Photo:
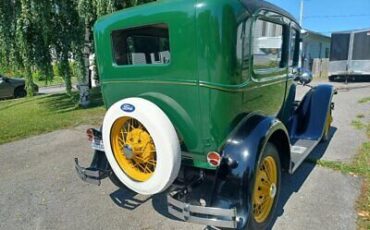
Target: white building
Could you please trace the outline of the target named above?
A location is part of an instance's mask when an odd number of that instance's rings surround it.
[[[302,30],[301,36],[302,40],[302,57],[301,55],[302,61],[302,67],[307,69],[312,70],[313,59],[317,58],[321,59],[325,58],[329,58],[330,52],[330,46],[331,40],[330,36],[328,36],[315,32],[307,30]]]

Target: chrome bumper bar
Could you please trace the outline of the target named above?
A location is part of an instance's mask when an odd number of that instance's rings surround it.
[[[98,187],[101,183],[101,179],[107,178],[108,172],[101,170],[97,168],[89,167],[90,168],[85,168],[80,166],[77,158],[75,158],[75,167],[77,174],[80,178],[82,180],[86,182],[91,184],[98,185]]]
[[[100,185],[102,179],[108,177],[111,172],[111,170],[109,164],[107,160],[104,152],[99,151],[95,150],[97,151],[94,151],[94,155],[91,163],[89,167],[86,168],[79,165],[79,163],[78,158],[75,158],[75,168],[78,176],[84,181],[91,184]]]
[[[178,218],[184,221],[194,222],[195,223],[213,226],[219,227],[230,228],[237,228],[236,208],[231,209],[227,209],[211,207],[206,207],[188,204],[178,200],[173,197],[176,197],[176,193],[169,193],[167,195],[168,209],[169,213]]]

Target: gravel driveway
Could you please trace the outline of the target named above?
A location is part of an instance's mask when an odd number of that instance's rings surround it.
[[[0,146],[0,229],[103,229],[203,229],[204,226],[182,222],[170,217],[166,210],[165,196],[162,194],[151,197],[142,196],[123,189],[117,189],[109,180],[105,180],[100,187],[83,183],[75,174],[73,157],[79,157],[81,164],[87,165],[91,157],[89,146],[84,134],[85,126],[81,126],[73,129],[62,130],[6,144]],[[283,190],[279,203],[276,221],[273,228],[278,230],[301,229],[356,229],[356,222],[355,201],[359,193],[360,183],[359,178],[345,175],[338,172],[308,164],[303,164],[293,176],[283,175]],[[361,133],[353,130],[350,123],[358,113],[364,113],[370,111],[368,107],[358,106],[357,100],[365,96],[369,96],[370,87],[348,91],[336,96],[336,109],[334,113],[335,120],[332,130],[332,140],[327,144],[320,144],[314,151],[311,157],[320,157],[330,160],[339,160],[348,161],[356,152],[363,138]]]

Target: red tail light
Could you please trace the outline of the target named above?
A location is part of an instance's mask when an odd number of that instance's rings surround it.
[[[220,165],[221,161],[221,155],[220,157],[219,153],[215,152],[209,152],[207,155],[207,160],[210,165],[214,167],[216,167]]]
[[[94,134],[93,129],[90,128],[86,130],[86,134],[88,138],[89,141],[92,141],[94,137]]]

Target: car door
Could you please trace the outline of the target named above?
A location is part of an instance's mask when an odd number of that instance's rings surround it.
[[[0,76],[0,98],[11,97],[12,95],[12,91],[11,93],[12,88],[9,84],[7,78]]]
[[[285,21],[285,17],[275,13],[264,11],[259,14],[253,21],[252,30],[251,49],[252,59],[251,78],[257,89],[255,97],[258,99],[260,109],[267,115],[277,116],[283,106],[285,97],[287,76],[288,72],[287,62],[289,50],[288,44],[289,42],[289,27]]]

